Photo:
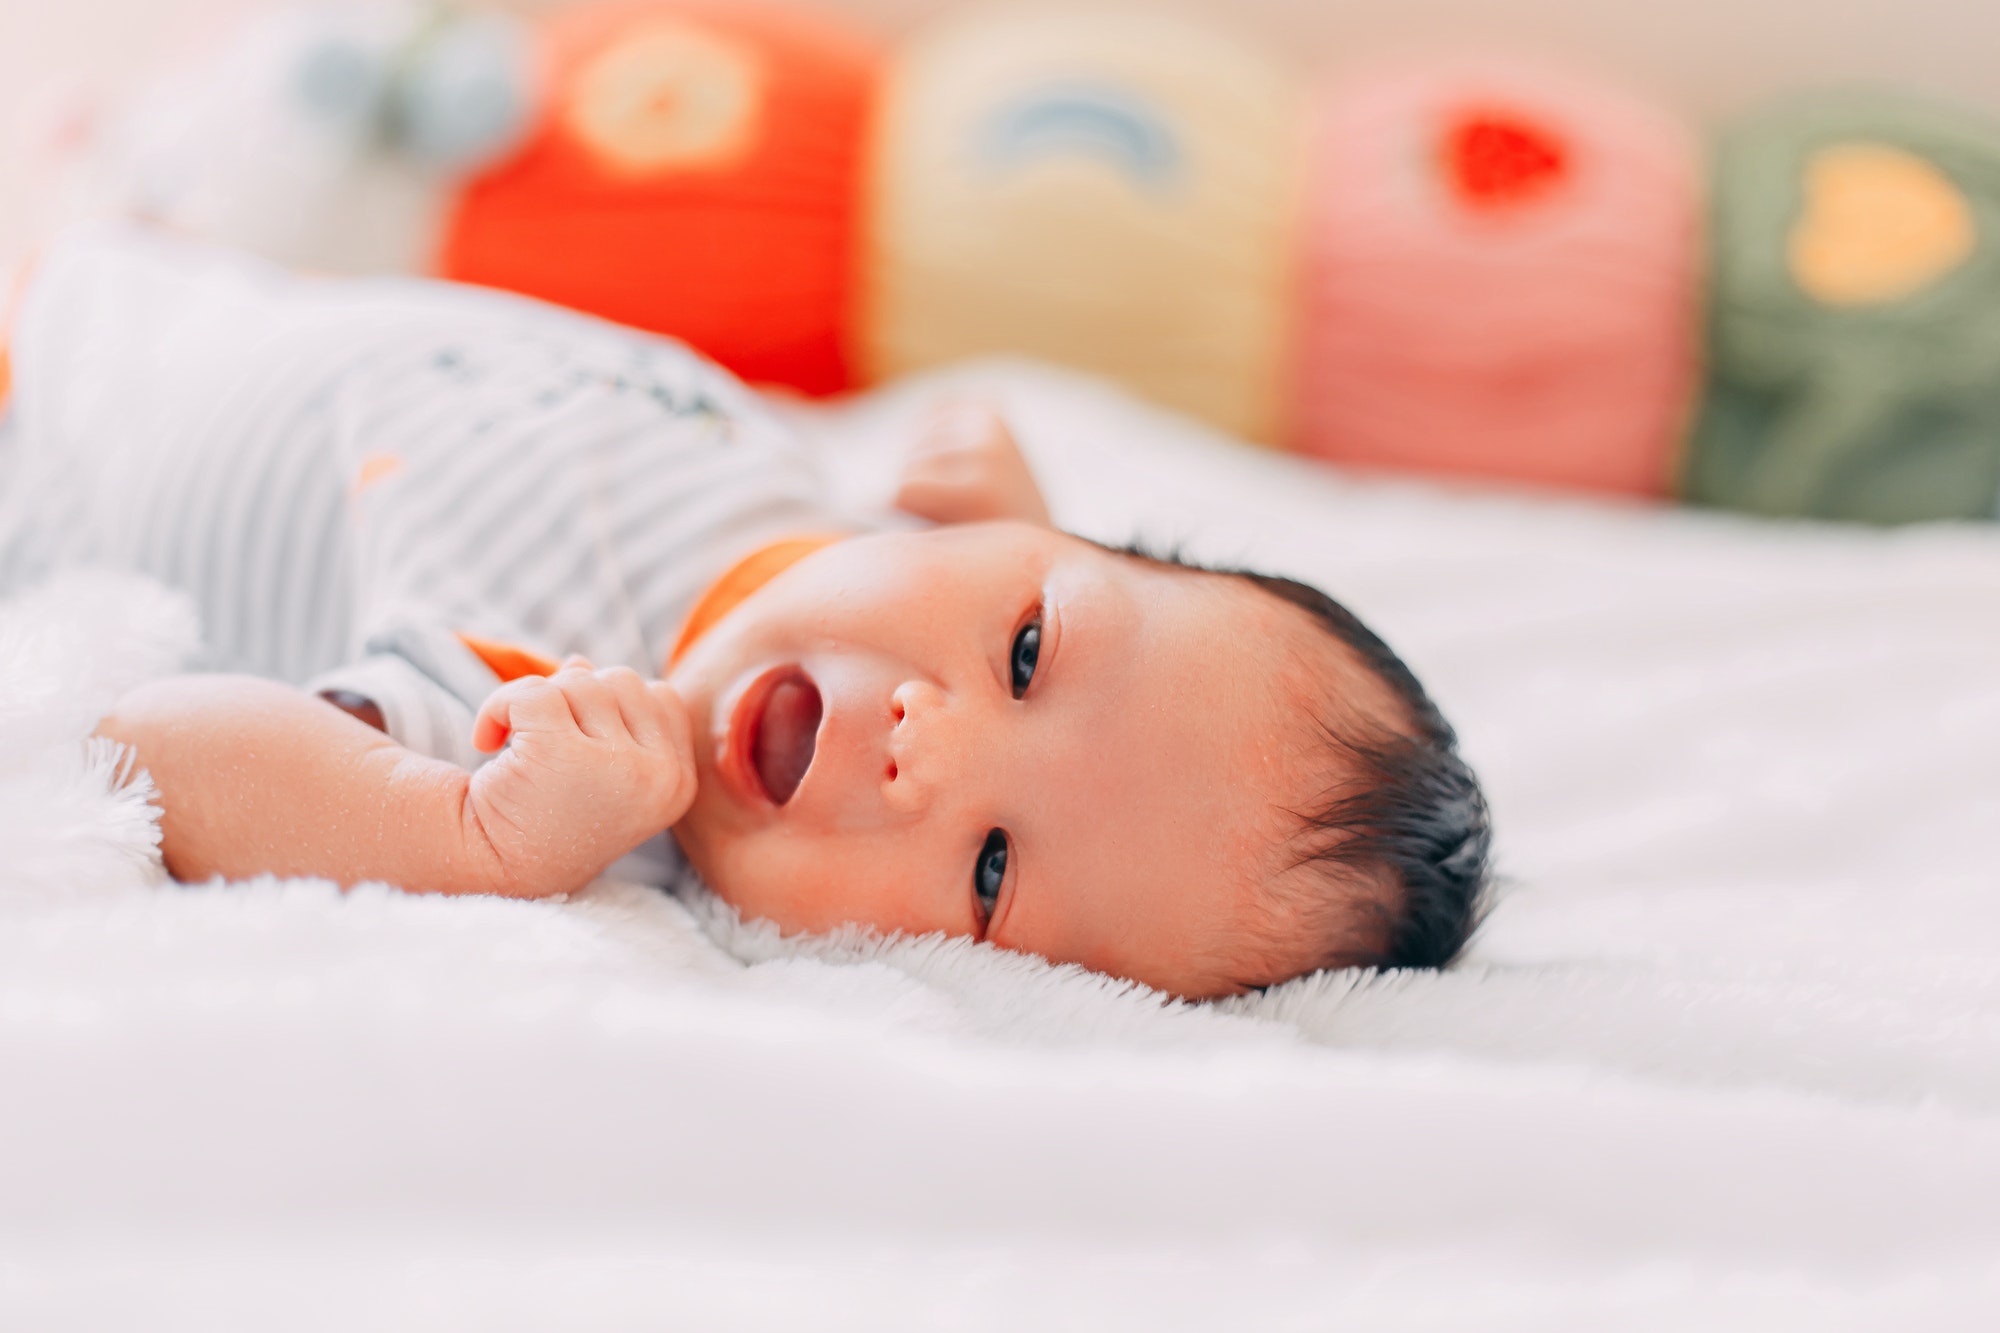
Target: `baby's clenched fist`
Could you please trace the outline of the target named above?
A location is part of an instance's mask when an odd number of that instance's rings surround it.
[[[480,751],[503,751],[473,774],[466,804],[470,840],[491,848],[499,892],[514,896],[541,896],[578,890],[619,857],[678,821],[690,807],[697,789],[690,722],[684,702],[663,682],[648,682],[626,667],[598,670],[582,657],[572,657],[551,677],[524,677],[503,685],[486,700],[474,723],[473,742]]]
[[[897,508],[934,522],[948,524],[1011,518],[1047,527],[1050,516],[1031,471],[1004,419],[994,409],[976,403],[954,402],[933,411],[904,464],[894,502]]]

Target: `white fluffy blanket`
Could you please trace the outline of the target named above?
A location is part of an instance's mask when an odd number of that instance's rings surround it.
[[[1002,365],[951,382],[1007,401],[1067,523],[1095,535],[1185,539],[1198,555],[1246,558],[1324,582],[1401,646],[1456,720],[1494,798],[1507,891],[1466,965],[1446,975],[1319,976],[1245,1003],[1200,1008],[961,942],[839,940],[789,947],[714,910],[608,882],[567,903],[427,899],[306,882],[175,887],[158,882],[144,783],[76,740],[118,688],[171,666],[194,634],[180,605],[144,584],[73,580],[6,607],[0,625],[0,1325],[9,1328],[1777,1328],[1989,1327],[2000,1283],[2000,531],[1827,528],[1370,482],[1228,446],[1082,382]],[[917,390],[821,422],[858,490],[880,481],[880,448]]]

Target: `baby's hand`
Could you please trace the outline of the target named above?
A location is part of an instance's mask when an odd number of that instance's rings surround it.
[[[1049,513],[1026,461],[1002,418],[991,407],[961,402],[943,406],[928,421],[904,466],[894,505],[900,509],[941,524],[1009,518],[1047,526]]]
[[[468,816],[493,851],[501,868],[498,891],[513,896],[542,896],[580,889],[619,856],[681,819],[692,803],[696,788],[690,719],[683,701],[663,682],[647,682],[629,668],[596,669],[582,657],[570,657],[553,677],[523,677],[500,687],[486,701],[475,720],[473,742],[482,751],[506,750],[472,775],[467,804]]]

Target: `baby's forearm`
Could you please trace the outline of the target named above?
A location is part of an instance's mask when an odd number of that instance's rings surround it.
[[[455,765],[416,754],[324,701],[283,684],[250,677],[199,675],[159,680],[123,696],[97,732],[130,746],[159,789],[163,852],[168,873],[184,881],[268,873],[325,877],[346,885],[375,879],[420,892],[522,891],[510,884],[467,806],[469,775]]]

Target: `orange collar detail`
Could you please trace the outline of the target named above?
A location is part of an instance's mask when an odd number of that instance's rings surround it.
[[[0,413],[4,413],[12,388],[12,369],[11,340],[14,321],[25,298],[25,294],[38,258],[32,255],[19,264],[6,285],[4,296],[0,296]]]
[[[459,630],[455,636],[504,682],[524,677],[553,675],[560,667],[556,661],[532,650],[495,640],[485,639]]]
[[[781,573],[808,556],[843,539],[846,534],[817,534],[774,542],[747,555],[716,580],[694,605],[667,659],[668,669],[677,663],[690,647],[731,611]]]
[[[723,573],[696,602],[683,626],[665,665],[670,669],[701,636],[760,588],[800,560],[842,539],[847,534],[820,534],[777,541],[753,551]],[[528,676],[552,676],[559,668],[559,662],[533,650],[459,631],[455,637],[504,682]]]

